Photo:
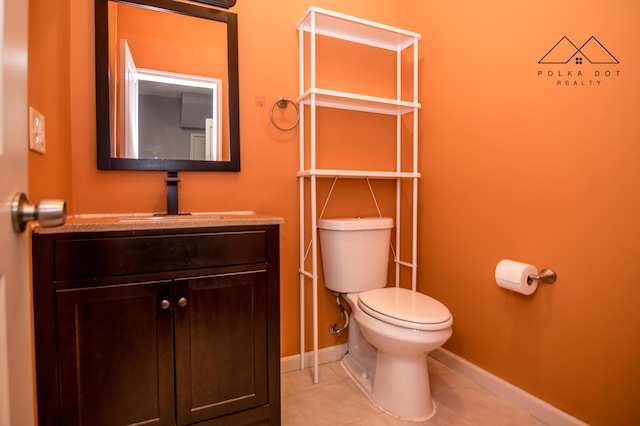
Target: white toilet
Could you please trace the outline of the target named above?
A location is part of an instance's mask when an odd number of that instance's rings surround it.
[[[322,219],[318,220],[325,285],[329,290],[344,295],[352,310],[348,331],[348,352],[342,360],[344,367],[364,391],[384,410],[399,417],[416,421],[430,418],[436,411],[431,397],[426,358],[429,352],[441,346],[451,336],[453,319],[448,309],[440,302],[426,295],[402,288],[386,287],[390,237],[393,224],[392,218],[354,218]]]

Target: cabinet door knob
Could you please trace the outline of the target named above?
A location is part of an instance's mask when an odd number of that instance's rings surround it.
[[[178,301],[178,305],[181,307],[183,307],[187,306],[188,302],[186,298],[185,297],[181,297]]]
[[[165,310],[169,308],[170,307],[170,303],[169,301],[165,299],[166,300],[162,300],[160,304],[161,309]]]

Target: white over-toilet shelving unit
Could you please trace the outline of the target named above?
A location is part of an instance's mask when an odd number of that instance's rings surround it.
[[[411,267],[412,289],[416,290],[417,244],[417,189],[420,176],[418,169],[418,111],[421,106],[418,100],[418,42],[421,34],[311,6],[297,26],[299,37],[299,73],[300,135],[299,170],[298,174],[300,205],[300,367],[305,368],[305,290],[309,280],[312,286],[313,356],[312,362],[314,383],[318,382],[318,240],[317,223],[318,217],[316,185],[318,179],[356,178],[369,179],[396,179],[396,238],[395,245],[396,285],[400,283],[400,267]],[[396,168],[388,171],[322,169],[316,168],[316,109],[325,107],[396,116]],[[396,98],[385,98],[316,87],[316,39],[317,35],[334,38],[396,52]],[[401,183],[404,179],[412,182],[412,229],[411,260],[407,262],[400,257],[400,237]],[[401,117],[407,114],[413,114],[412,142],[413,146],[411,170],[402,170],[401,154],[402,148]],[[402,52],[413,46],[413,94],[410,100],[402,100]],[[311,270],[306,270],[306,258],[311,255]],[[305,51],[305,32],[309,35],[308,51]],[[305,229],[310,220],[310,236],[305,236]],[[309,194],[305,193],[305,182],[309,178]],[[305,211],[306,198],[309,197],[309,212]],[[308,79],[306,79],[305,66],[308,58]],[[304,107],[308,105],[308,124]],[[307,144],[309,148],[308,156],[304,155]],[[306,124],[310,126],[308,135],[305,130]]]

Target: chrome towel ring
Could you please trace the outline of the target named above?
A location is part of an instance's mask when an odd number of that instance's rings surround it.
[[[272,105],[270,109],[270,119],[274,126],[280,130],[287,131],[292,129],[298,124],[300,116],[299,111],[298,104],[289,98],[285,97],[281,97],[275,101]],[[273,111],[276,104],[280,108],[286,108],[288,103],[292,104],[294,106],[296,113],[296,117],[295,121],[291,126],[287,127],[282,127],[276,123],[273,117]]]

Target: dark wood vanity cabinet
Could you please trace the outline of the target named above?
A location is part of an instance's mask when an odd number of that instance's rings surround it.
[[[37,395],[39,424],[90,425],[117,425],[134,424],[181,425],[196,424],[217,425],[280,424],[279,311],[279,229],[277,225],[253,225],[249,226],[156,230],[56,233],[33,233],[33,281]]]

